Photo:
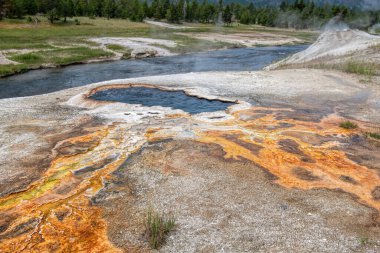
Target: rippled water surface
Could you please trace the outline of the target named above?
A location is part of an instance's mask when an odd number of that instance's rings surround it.
[[[273,62],[292,54],[300,51],[308,47],[303,45],[301,46],[263,47],[259,48],[247,48],[222,50],[166,57],[153,58],[136,60],[127,60],[79,65],[74,65],[62,68],[35,70],[22,74],[0,79],[0,98],[27,96],[42,94],[102,81],[116,79],[156,75],[206,71],[240,71],[259,70]]]

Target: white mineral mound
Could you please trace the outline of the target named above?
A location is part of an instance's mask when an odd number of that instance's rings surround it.
[[[354,52],[364,50],[370,47],[375,45],[380,44],[380,36],[372,35],[362,31],[346,29],[347,30],[329,30],[321,34],[315,43],[305,50],[294,55],[286,59],[274,64],[267,67],[267,69],[274,69],[282,65],[297,64],[304,63],[324,57],[333,57],[344,56]]]

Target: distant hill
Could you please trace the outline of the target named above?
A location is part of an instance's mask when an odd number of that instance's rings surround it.
[[[357,8],[373,10],[375,9],[379,10],[380,8],[380,0],[315,0],[314,2],[320,5],[322,5],[326,3],[333,4],[341,4],[350,7],[357,7]],[[282,0],[224,0],[224,2],[228,3],[237,2],[243,4],[248,4],[252,2],[253,3],[257,6],[278,6],[281,4]],[[286,0],[289,2],[294,2],[294,0]]]

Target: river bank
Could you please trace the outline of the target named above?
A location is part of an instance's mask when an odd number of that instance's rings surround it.
[[[182,29],[179,35],[178,30],[147,23],[136,23],[123,20],[91,19],[82,17],[78,18],[79,26],[72,19],[65,23],[50,24],[42,17],[38,17],[42,22],[30,24],[25,20],[4,20],[0,22],[0,35],[2,39],[0,43],[0,76],[7,76],[27,71],[31,69],[52,68],[76,64],[132,58],[152,57],[157,56],[181,54],[230,48],[243,47],[247,46],[247,39],[252,40],[249,45],[278,45],[278,43],[272,44],[276,37],[280,38],[284,41],[283,45],[296,44],[305,44],[310,43],[317,37],[317,32],[307,31],[282,30],[255,26],[246,26],[242,25],[231,27],[217,27],[210,25],[192,24],[191,29]],[[208,41],[201,38],[194,38],[190,35],[193,31],[199,34],[206,34],[210,32],[234,36],[234,41],[226,40]],[[262,34],[268,39],[268,43],[262,43]]]
[[[280,47],[244,48],[227,50],[219,50],[200,53],[192,53],[167,57],[149,58],[134,60],[126,60],[71,66],[58,69],[50,69],[30,71],[29,73],[3,78],[0,83],[0,98],[4,98],[37,95],[102,81],[114,79],[121,79],[145,76],[174,74],[191,72],[214,71],[247,71],[258,70],[289,55],[296,53],[306,48],[306,46],[283,46]]]

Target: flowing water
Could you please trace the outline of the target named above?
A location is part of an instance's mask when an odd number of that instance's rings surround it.
[[[211,71],[242,71],[259,70],[275,61],[279,60],[291,54],[304,50],[308,46],[302,45],[297,46],[290,46],[247,48],[222,50],[200,53],[196,53],[167,57],[154,58],[135,60],[127,60],[69,66],[62,68],[35,70],[26,73],[5,78],[0,78],[0,99],[5,98],[38,95],[84,85],[91,83],[114,79],[120,79],[145,76],[171,74],[192,72]]]

